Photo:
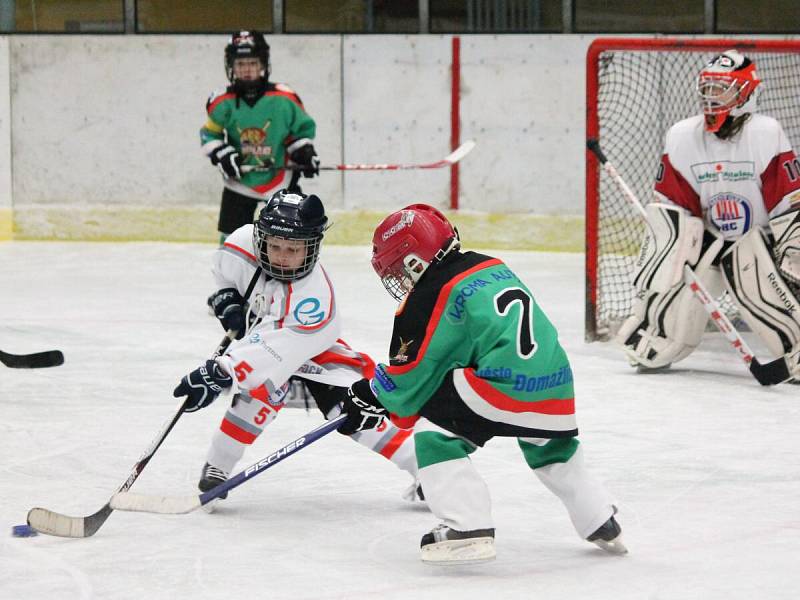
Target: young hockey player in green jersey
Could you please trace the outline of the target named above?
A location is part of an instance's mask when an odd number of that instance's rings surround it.
[[[223,174],[224,184],[218,226],[222,241],[238,227],[253,223],[255,210],[259,201],[266,201],[274,190],[281,187],[286,170],[276,168],[286,164],[300,167],[305,178],[318,175],[319,161],[312,142],[316,131],[315,122],[306,112],[299,97],[285,84],[269,82],[270,68],[269,47],[262,34],[252,31],[240,31],[232,35],[225,49],[225,64],[230,86],[211,95],[207,103],[208,120],[200,132],[203,151]],[[259,167],[257,171],[241,167]],[[293,191],[299,191],[295,184]]]
[[[569,361],[558,340],[557,331],[535,301],[527,286],[501,260],[472,252],[461,252],[458,234],[442,213],[430,206],[416,203],[388,216],[374,232],[372,265],[391,295],[401,301],[394,322],[389,365],[379,364],[374,377],[353,383],[343,407],[350,417],[339,430],[347,434],[377,426],[388,413],[402,417],[419,416],[413,430],[421,487],[430,509],[443,522],[421,538],[422,561],[443,564],[479,562],[495,558],[494,529],[487,487],[468,456],[494,436],[516,437],[524,458],[535,474],[564,504],[579,535],[612,553],[625,553],[612,497],[585,467],[575,419],[573,381]]]

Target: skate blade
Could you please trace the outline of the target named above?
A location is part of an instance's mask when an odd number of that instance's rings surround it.
[[[628,553],[628,549],[623,543],[620,536],[619,536],[613,540],[609,541],[598,539],[591,542],[606,552],[617,555],[623,555]]]
[[[206,504],[201,506],[202,510],[207,513],[211,514],[215,511],[220,500],[219,498],[215,498]]]
[[[487,537],[464,540],[449,540],[427,545],[421,549],[421,558],[424,563],[443,566],[484,563],[496,559],[496,553],[494,543],[494,538]]]

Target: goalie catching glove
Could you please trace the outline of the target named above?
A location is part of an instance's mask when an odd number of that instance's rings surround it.
[[[348,419],[337,429],[341,434],[348,435],[367,429],[373,429],[379,426],[388,415],[387,411],[378,401],[371,389],[369,379],[363,379],[354,383],[348,390],[346,399],[342,402],[342,412],[348,415]]]
[[[174,397],[179,398],[186,395],[183,411],[188,412],[194,412],[211,404],[223,390],[231,386],[233,382],[231,376],[225,373],[214,360],[207,360],[204,364],[182,378],[179,384],[173,392]]]

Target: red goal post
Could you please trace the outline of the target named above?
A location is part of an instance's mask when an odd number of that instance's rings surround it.
[[[643,204],[650,200],[667,129],[677,121],[699,113],[700,109],[695,90],[695,82],[701,68],[716,54],[734,48],[753,59],[762,83],[759,87],[758,111],[779,119],[795,150],[800,149],[800,40],[635,38],[597,38],[587,51],[586,76],[587,110],[586,139],[598,139],[602,149]],[[586,188],[585,339],[589,341],[610,339],[631,311],[633,296],[630,273],[643,230],[642,220],[609,178],[601,176],[599,163],[594,155],[586,150]],[[721,298],[723,308],[732,306]]]

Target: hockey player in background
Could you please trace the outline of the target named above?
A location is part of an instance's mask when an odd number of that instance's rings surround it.
[[[222,172],[224,183],[218,225],[222,240],[241,226],[252,223],[258,202],[269,198],[270,191],[281,187],[286,171],[276,168],[287,164],[300,167],[304,177],[312,177],[318,174],[319,161],[312,142],[316,129],[315,122],[306,112],[298,95],[286,85],[269,81],[270,69],[270,49],[262,34],[254,31],[240,31],[232,35],[225,49],[225,68],[231,85],[211,94],[206,105],[208,120],[200,131],[203,151]],[[243,172],[242,166],[261,167],[258,171]]]
[[[274,193],[255,223],[238,228],[215,253],[213,273],[218,290],[212,297],[212,307],[224,329],[241,332],[221,358],[210,360],[184,377],[175,390],[175,397],[187,396],[185,411],[192,412],[209,405],[225,389],[233,387],[233,401],[212,441],[199,483],[199,489],[204,492],[225,481],[246,449],[282,409],[291,376],[301,377],[326,419],[337,415],[350,383],[373,373],[374,364],[368,356],[351,350],[340,338],[341,322],[332,283],[318,258],[328,220],[319,197],[282,191]],[[387,458],[415,478],[417,472],[411,431],[398,428],[388,422],[377,430],[353,434],[354,440]],[[248,288],[252,289],[249,306],[245,298]],[[407,493],[413,500],[414,483]]]
[[[655,201],[646,207],[651,226],[646,232],[632,278],[637,294],[633,312],[617,334],[631,363],[642,371],[661,370],[689,355],[701,341],[708,315],[682,280],[683,265],[688,263],[712,294],[719,295],[726,289],[743,319],[776,357],[785,357],[791,377],[800,377],[800,307],[798,289],[800,282],[800,165],[780,124],[771,117],[754,113],[759,80],[754,62],[734,49],[715,57],[700,72],[696,87],[702,114],[678,122],[669,129],[655,184]]]
[[[388,365],[378,364],[374,376],[353,383],[344,407],[349,417],[339,431],[348,434],[374,427],[389,413],[403,417],[419,415],[413,431],[420,479],[429,509],[443,522],[421,538],[422,561],[441,564],[480,562],[495,558],[494,533],[488,489],[468,456],[494,436],[516,437],[524,458],[533,473],[564,503],[578,535],[613,553],[625,553],[612,496],[587,471],[578,439],[574,408],[573,378],[568,358],[559,343],[557,333],[523,282],[501,260],[472,252],[461,252],[458,234],[443,214],[429,205],[414,204],[386,217],[374,232],[372,265],[389,293],[401,302],[395,317]]]

